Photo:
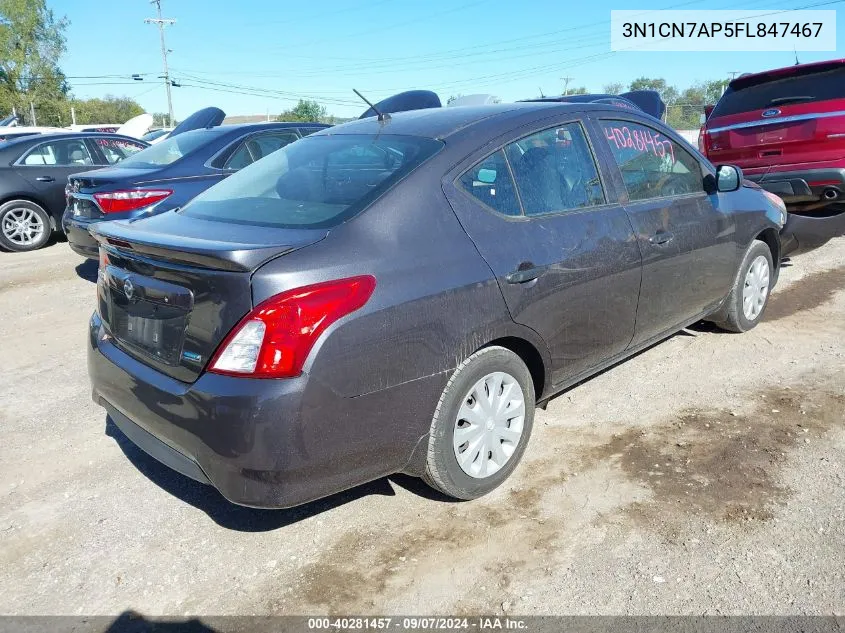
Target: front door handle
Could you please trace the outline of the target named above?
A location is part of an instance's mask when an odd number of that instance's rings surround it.
[[[547,270],[547,266],[535,267],[521,268],[506,275],[504,280],[508,283],[515,284],[523,283],[537,279]]]
[[[656,233],[650,238],[649,237],[649,242],[656,245],[660,245],[665,244],[673,240],[675,236],[670,232],[660,230]]]
[[[56,178],[49,176],[38,176],[40,177],[36,177],[36,180],[40,182],[54,182]]]

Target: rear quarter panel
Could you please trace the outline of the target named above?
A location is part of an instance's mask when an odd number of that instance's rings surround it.
[[[360,310],[335,323],[319,338],[304,367],[308,379],[302,396],[296,441],[299,453],[311,455],[308,467],[323,472],[354,472],[360,481],[403,469],[418,474],[419,461],[414,450],[427,434],[440,396],[454,368],[479,348],[500,337],[515,336],[531,341],[548,365],[548,352],[533,332],[511,322],[495,278],[457,221],[438,184],[445,166],[435,158],[358,216],[337,227],[321,242],[275,259],[258,270],[252,280],[253,304],[288,289],[331,279],[370,274],[378,281],[371,300]],[[327,441],[338,448],[325,457]]]
[[[259,302],[286,289],[331,279],[370,274],[377,278],[376,292],[365,307],[331,327],[316,345],[304,369],[346,397],[358,396],[452,369],[480,347],[497,337],[512,335],[516,332],[493,274],[459,224],[439,186],[442,164],[430,162],[354,219],[332,229],[324,241],[276,259],[260,269],[253,278],[253,302]]]

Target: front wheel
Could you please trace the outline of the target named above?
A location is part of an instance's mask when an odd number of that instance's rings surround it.
[[[535,407],[535,391],[530,372],[519,356],[504,347],[492,346],[476,351],[457,368],[441,395],[431,424],[425,479],[428,484],[449,496],[460,499],[473,499],[488,493],[500,485],[515,469],[525,450],[532,430]]]
[[[726,330],[734,332],[745,332],[756,326],[761,320],[768,302],[774,277],[774,267],[770,249],[763,241],[755,240],[749,248],[742,262],[733,288],[719,314],[712,319],[715,324]]]
[[[7,250],[21,252],[35,250],[44,246],[50,238],[51,232],[51,226],[49,217],[46,211],[36,203],[26,200],[12,200],[0,206],[0,245]]]

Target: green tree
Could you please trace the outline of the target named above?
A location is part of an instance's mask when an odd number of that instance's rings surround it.
[[[144,113],[144,109],[132,98],[107,95],[103,98],[95,98],[84,100],[75,100],[70,103],[74,108],[77,124],[106,123],[123,123],[135,116]]]
[[[583,86],[575,88],[569,89],[568,89],[566,93],[568,95],[572,95],[587,94],[588,92],[587,88]]]
[[[279,121],[291,121],[314,122],[321,121],[327,117],[327,109],[316,101],[312,100],[300,100],[295,107],[282,113],[279,117]]]
[[[65,30],[68,24],[67,18],[57,18],[46,5],[46,0],[0,0],[0,111],[5,115],[15,108],[25,121],[29,122],[30,102],[35,104],[37,123],[41,125],[60,125],[69,123],[69,113],[63,110],[61,103],[65,100],[68,90],[66,79],[58,65],[59,59],[66,49]]]
[[[620,94],[625,91],[625,85],[619,82],[614,82],[603,85],[603,92],[606,94],[616,95]]]

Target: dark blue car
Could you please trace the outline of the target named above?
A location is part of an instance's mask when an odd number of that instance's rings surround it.
[[[185,131],[171,136],[122,162],[119,167],[107,168],[69,176],[66,190],[67,205],[61,222],[71,248],[82,256],[97,258],[97,244],[88,231],[91,225],[102,221],[145,217],[180,207],[216,183],[242,168],[298,139],[329,126],[317,123],[268,122],[264,123],[219,126]]]

